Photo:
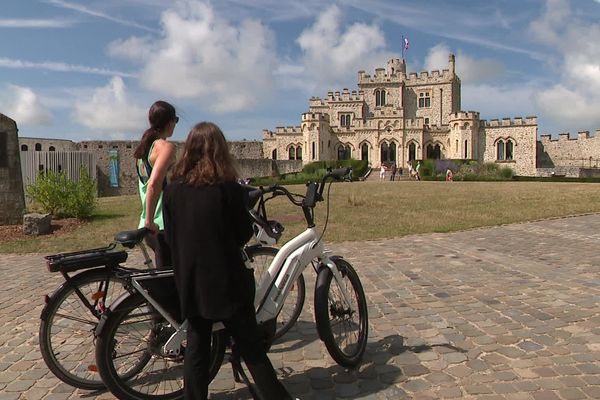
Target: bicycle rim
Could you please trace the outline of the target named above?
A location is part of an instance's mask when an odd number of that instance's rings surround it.
[[[185,340],[182,344],[181,353],[176,356],[167,356],[161,353],[161,348],[175,331],[146,301],[141,295],[135,294],[109,315],[105,327],[98,339],[97,348],[97,356],[100,372],[109,390],[119,399],[158,399],[163,400],[183,398],[184,371],[183,366],[185,347]],[[214,378],[223,360],[226,337],[224,331],[213,333],[210,374],[210,379]]]
[[[103,389],[104,385],[97,371],[95,356],[94,331],[97,324],[99,313],[120,295],[125,292],[123,280],[112,276],[107,271],[87,271],[74,276],[72,286],[66,285],[52,296],[47,306],[47,316],[41,320],[39,333],[40,349],[44,360],[52,373],[65,383],[82,389],[93,390]],[[86,307],[75,291],[74,287],[78,288],[82,295],[96,310],[96,314]],[[106,285],[107,276],[109,276],[108,291]]]
[[[315,311],[319,332],[330,354],[338,364],[347,367],[354,367],[361,361],[365,350],[368,336],[368,318],[366,300],[363,289],[357,274],[346,260],[338,259],[334,261],[343,279],[338,283],[329,269],[323,269],[319,274],[315,296]],[[344,291],[350,302],[345,301]]]

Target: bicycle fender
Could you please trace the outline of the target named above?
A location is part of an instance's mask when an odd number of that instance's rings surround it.
[[[48,299],[42,310],[40,315],[40,319],[45,321],[47,319],[49,311],[48,312],[49,306],[57,294],[59,292],[64,289],[65,286],[69,283],[65,281],[58,287],[49,295],[48,294]]]
[[[102,331],[107,319],[110,315],[112,311],[118,307],[122,302],[129,298],[129,297],[133,295],[129,292],[125,292],[118,297],[101,316],[99,321],[95,329],[94,334],[96,338],[101,335]]]

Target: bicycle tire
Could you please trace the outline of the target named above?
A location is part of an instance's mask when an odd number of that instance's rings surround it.
[[[290,290],[283,306],[277,317],[276,328],[272,340],[274,341],[280,338],[289,331],[298,319],[302,311],[305,300],[305,279],[301,273]],[[254,269],[256,283],[259,284],[264,274],[267,270],[279,250],[272,247],[261,247],[252,247],[247,249],[247,253],[251,261],[251,264]]]
[[[105,387],[97,371],[95,357],[94,331],[100,317],[100,309],[106,307],[121,294],[125,292],[125,281],[113,275],[111,270],[97,268],[81,272],[73,276],[70,283],[64,283],[49,299],[42,312],[39,331],[39,339],[40,351],[45,362],[52,373],[63,382],[78,388],[88,390],[99,390]],[[96,308],[94,313],[85,306],[75,291],[77,287],[81,293]],[[100,294],[102,290],[100,285],[109,280],[108,290],[99,300],[91,297]]]
[[[353,304],[347,306],[341,295],[334,292],[333,285],[339,290],[343,290],[338,284],[329,268],[323,266],[319,271],[315,288],[315,318],[318,332],[329,353],[338,364],[348,368],[356,367],[361,361],[365,351],[368,338],[368,312],[365,294],[359,278],[353,267],[346,261],[340,258],[335,258],[334,262],[343,279],[347,280],[352,289],[346,291]],[[358,312],[358,322],[348,321]],[[343,339],[356,338],[355,342],[347,343]],[[355,332],[349,331],[347,328],[357,331]],[[340,331],[336,330],[339,325]],[[338,340],[343,340],[339,344]]]
[[[158,322],[159,330],[157,331],[157,321],[161,318],[141,294],[135,293],[123,301],[107,315],[106,321],[96,342],[96,357],[100,374],[106,386],[120,400],[171,400],[183,398],[183,353],[176,357],[163,356],[157,352],[172,332],[167,323]],[[213,332],[209,375],[211,382],[218,372],[224,359],[228,336],[225,330]],[[150,354],[149,361],[139,368],[139,354]],[[129,364],[127,357],[133,355],[133,364]],[[135,370],[136,374],[132,376],[131,370]]]

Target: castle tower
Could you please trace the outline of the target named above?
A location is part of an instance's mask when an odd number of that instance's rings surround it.
[[[405,74],[406,72],[406,67],[405,62],[402,58],[402,60],[398,59],[390,59],[387,63],[386,73],[389,75],[393,75],[397,73]]]
[[[329,159],[330,156],[329,151],[331,140],[331,132],[329,119],[329,115],[319,112],[302,113],[302,122],[301,127],[303,138],[303,145],[305,150],[303,159],[303,163],[306,164],[316,160]]]
[[[0,225],[9,224],[17,224],[22,223],[24,208],[25,209],[20,156],[20,151],[17,133],[18,131],[16,122],[0,113],[0,205]]]
[[[450,114],[449,124],[450,130],[448,152],[448,158],[461,159],[477,159],[479,156],[478,152],[479,144],[479,112],[469,111],[467,112],[458,112]]]

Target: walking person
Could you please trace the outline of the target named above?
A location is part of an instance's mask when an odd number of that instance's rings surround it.
[[[145,241],[155,254],[155,266],[160,269],[171,264],[169,251],[165,241],[162,202],[163,190],[167,183],[167,174],[175,161],[175,145],[167,140],[171,136],[178,121],[175,109],[170,103],[158,100],[150,107],[148,117],[150,126],[144,133],[139,144],[134,152],[138,177],[138,187],[142,208],[138,228],[145,227],[154,233],[146,236]]]
[[[390,181],[395,181],[395,176],[397,172],[397,168],[395,163],[394,161],[394,165],[393,163],[391,169]]]
[[[386,169],[384,164],[382,162],[380,172],[380,181],[383,181],[385,179],[385,175]]]
[[[252,269],[246,269],[240,250],[253,234],[251,219],[246,207],[247,196],[237,181],[238,176],[223,133],[214,123],[202,122],[192,128],[185,143],[183,155],[174,168],[173,179],[165,191],[164,206],[166,238],[172,252],[175,276],[183,318],[187,318],[189,322],[184,363],[184,391],[186,400],[206,400],[208,395],[212,324],[222,320],[255,382],[261,400],[292,400],[291,396],[280,382],[266,353],[266,346],[257,326],[254,305],[255,283]]]
[[[420,173],[421,164],[420,161],[418,161],[415,167],[416,177],[416,178],[419,182],[421,180]]]

